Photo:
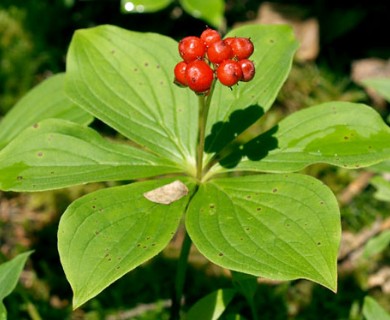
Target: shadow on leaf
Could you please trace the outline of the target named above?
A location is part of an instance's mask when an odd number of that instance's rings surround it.
[[[256,126],[256,123],[264,114],[263,108],[257,105],[253,105],[241,110],[234,111],[226,122],[218,122],[214,124],[209,135],[205,138],[205,153],[214,153],[214,161],[219,162],[221,166],[228,168],[232,168],[236,166],[244,156],[253,161],[257,161],[263,158],[272,150],[278,147],[278,141],[273,135],[278,131],[278,125],[262,134],[258,135],[259,126]]]

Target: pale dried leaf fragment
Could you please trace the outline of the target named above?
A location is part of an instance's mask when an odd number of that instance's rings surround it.
[[[187,195],[189,191],[186,185],[178,180],[176,180],[173,182],[165,185],[147,192],[143,194],[145,198],[152,202],[161,204],[165,204],[167,205],[178,200]]]

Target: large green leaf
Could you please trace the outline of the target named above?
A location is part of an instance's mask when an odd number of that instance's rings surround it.
[[[182,170],[170,162],[140,149],[127,145],[110,142],[104,139],[92,129],[70,122],[58,119],[47,119],[28,128],[9,144],[0,153],[0,189],[4,190],[27,191],[33,191],[53,189],[83,183],[113,180],[125,180],[148,177],[167,173],[178,172]]]
[[[347,168],[357,168],[371,165],[390,158],[390,129],[373,109],[363,105],[344,102],[330,102],[299,111],[282,120],[276,127],[252,140],[242,147],[235,158],[238,164],[233,170],[273,172],[291,172],[300,170],[313,163],[326,163]],[[227,165],[234,166],[234,162]],[[244,158],[238,163],[241,156]],[[222,168],[214,168],[218,171]]]
[[[66,90],[71,99],[86,110],[130,139],[137,143],[150,149],[166,158],[174,160],[178,163],[188,166],[193,162],[195,151],[197,131],[197,100],[193,92],[179,88],[173,84],[173,70],[176,63],[180,60],[177,48],[177,42],[161,35],[150,33],[141,33],[129,31],[112,26],[100,26],[94,28],[77,31],[73,37],[67,57]]]
[[[212,26],[219,28],[223,26],[224,20],[224,15],[225,5],[224,0],[179,0],[184,10],[188,13],[196,18],[202,19],[207,22]]]
[[[211,261],[218,265],[232,270],[272,279],[285,280],[304,278],[317,282],[335,291],[337,287],[337,255],[341,232],[339,211],[336,199],[330,190],[320,182],[312,177],[296,174],[269,174],[233,178],[215,179],[201,185],[190,204],[186,217],[186,227],[196,247]]]
[[[20,254],[11,260],[0,265],[0,320],[7,319],[7,315],[5,307],[2,301],[7,296],[13,291],[17,284],[19,278],[27,259],[32,252],[31,251]]]
[[[364,299],[363,310],[363,314],[365,319],[368,320],[390,320],[390,316],[382,306],[371,297],[367,295]]]
[[[218,148],[219,140],[226,140],[226,130],[231,131],[227,133],[233,136],[238,133],[257,120],[271,107],[281,87],[286,79],[291,68],[293,57],[298,45],[291,28],[285,25],[250,25],[235,29],[226,36],[236,36],[249,37],[254,44],[255,49],[253,55],[249,58],[254,61],[256,72],[255,76],[251,82],[241,82],[236,86],[231,89],[218,83],[216,84],[212,99],[208,121],[206,134],[211,145],[207,148],[211,150]],[[213,141],[217,145],[213,148]]]
[[[47,118],[60,118],[76,122],[82,124],[88,124],[93,120],[92,116],[79,108],[65,96],[64,89],[64,74],[58,74],[49,78],[34,88],[21,99],[5,116],[0,123],[0,149],[15,137],[24,129],[32,125],[37,122]]]
[[[146,199],[143,194],[167,183],[172,180],[158,180],[136,183],[97,191],[79,199],[70,205],[62,217],[59,225],[58,238],[58,245],[62,266],[74,292],[73,306],[76,308],[96,295],[113,282],[128,272],[154,256],[163,250],[175,233],[184,211],[190,195],[172,203],[168,206],[154,203]],[[194,184],[188,183],[188,187],[193,190]]]
[[[163,9],[173,2],[173,0],[121,0],[121,8],[123,13],[142,13],[155,12]]]
[[[365,86],[372,88],[379,94],[383,96],[389,103],[390,101],[390,79],[388,78],[369,78],[362,81]]]

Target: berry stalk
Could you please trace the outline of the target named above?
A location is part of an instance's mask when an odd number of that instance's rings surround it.
[[[209,93],[207,95],[201,94],[203,95],[198,95],[198,134],[196,156],[197,156],[196,161],[197,168],[196,173],[196,178],[201,182],[203,175],[203,161],[205,141],[205,134],[208,114],[209,112],[210,104],[215,85],[216,80],[213,80]]]

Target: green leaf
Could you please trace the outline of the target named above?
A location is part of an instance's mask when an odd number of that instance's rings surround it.
[[[2,302],[4,298],[12,292],[16,286],[19,278],[27,259],[32,252],[33,251],[29,251],[18,255],[11,260],[0,265],[0,319],[6,319],[7,315],[5,307]]]
[[[224,13],[225,5],[224,0],[179,0],[180,3],[185,11],[194,17],[200,19],[204,20],[212,26],[219,28],[223,26],[224,20]]]
[[[297,174],[268,174],[233,178],[215,179],[201,185],[191,202],[186,217],[186,227],[193,242],[202,254],[215,264],[232,270],[277,280],[290,280],[300,278],[305,278],[321,284],[336,292],[337,285],[337,256],[341,233],[339,209],[335,198],[331,191],[319,181],[311,177]]]
[[[170,4],[171,4],[173,0],[121,0],[121,8],[123,13],[144,13],[155,12],[161,10],[165,8]]]
[[[388,78],[370,78],[362,81],[363,84],[368,87],[373,89],[379,94],[385,98],[389,103],[390,101],[390,79]]]
[[[91,182],[115,180],[126,180],[149,177],[168,173],[178,172],[182,170],[170,162],[143,150],[127,145],[109,142],[101,137],[98,133],[91,129],[68,121],[57,119],[47,119],[28,128],[9,144],[0,153],[0,190],[30,191],[47,190]]]
[[[252,140],[242,147],[240,156],[244,157],[234,170],[273,172],[291,172],[300,170],[309,165],[316,163],[326,163],[347,168],[356,168],[368,166],[390,158],[390,128],[384,123],[379,114],[371,108],[364,105],[342,102],[330,102],[299,111],[282,120],[276,127]]]
[[[282,25],[250,25],[235,29],[226,36],[236,36],[249,37],[254,44],[254,52],[250,59],[254,61],[256,72],[255,76],[251,82],[241,82],[236,86],[231,89],[218,83],[216,84],[212,98],[206,131],[209,147],[209,151],[219,147],[220,140],[226,141],[226,128],[233,128],[227,133],[233,136],[241,131],[260,118],[272,105],[291,68],[293,57],[298,45],[290,26]]]
[[[68,120],[82,124],[89,124],[93,119],[91,115],[79,108],[65,96],[63,87],[64,83],[64,74],[57,74],[47,79],[27,93],[5,116],[0,123],[0,149],[20,133],[21,131],[39,121],[49,118],[59,118]]]
[[[169,205],[156,204],[146,199],[143,194],[173,180],[162,180],[141,182],[123,186],[100,190],[87,195],[77,200],[71,204],[61,218],[58,233],[58,246],[61,262],[74,294],[73,307],[76,308],[95,296],[112,283],[131,270],[150,259],[164,249],[175,233],[189,199],[189,195]],[[186,185],[193,191],[194,185],[187,180]]]
[[[198,320],[200,319],[205,320],[215,320],[219,318],[225,310],[228,305],[234,297],[237,292],[233,289],[219,289],[207,295],[195,303],[190,309],[186,317],[187,320]]]
[[[370,171],[378,172],[379,173],[383,173],[390,172],[390,160],[386,160],[388,161],[384,161],[370,167]]]
[[[363,314],[366,320],[390,320],[390,316],[374,299],[367,295],[364,299],[363,310]]]
[[[381,176],[376,176],[371,179],[371,183],[377,190],[374,195],[375,198],[382,201],[386,201],[390,202],[390,181]]]
[[[365,258],[369,258],[381,252],[387,248],[390,244],[390,230],[389,230],[381,232],[378,236],[370,239],[365,246],[364,249],[363,255]]]
[[[67,57],[66,90],[71,99],[86,110],[131,140],[154,151],[161,156],[174,161],[186,167],[194,165],[197,134],[197,100],[194,93],[187,89],[179,88],[173,84],[174,77],[173,70],[176,63],[180,60],[177,48],[177,42],[167,37],[151,33],[141,33],[129,31],[112,26],[99,26],[99,27],[77,31],[73,37]]]
[[[3,303],[1,301],[0,303],[0,320],[7,320],[7,311]]]

